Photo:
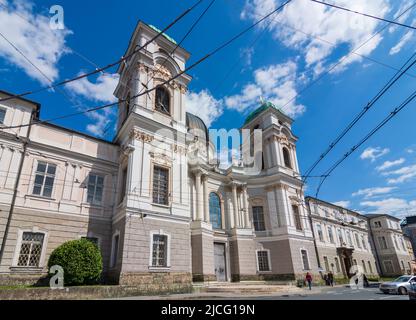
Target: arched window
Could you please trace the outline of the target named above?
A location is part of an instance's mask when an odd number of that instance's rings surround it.
[[[209,196],[209,207],[210,221],[214,229],[221,229],[222,225],[221,216],[221,208],[220,199],[218,195],[216,193],[212,192]]]
[[[289,151],[285,146],[283,149],[284,165],[289,168],[292,168],[291,160],[290,156]]]
[[[168,91],[165,87],[161,86],[160,86],[156,88],[156,95],[155,106],[156,110],[167,114],[170,114],[170,95]]]

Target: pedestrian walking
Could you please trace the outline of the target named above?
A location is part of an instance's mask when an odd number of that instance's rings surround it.
[[[308,284],[309,290],[313,289],[312,288],[312,276],[308,271],[305,278],[305,279]]]

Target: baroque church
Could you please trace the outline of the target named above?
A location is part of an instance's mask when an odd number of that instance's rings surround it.
[[[120,100],[117,130],[114,140],[110,142],[39,120],[40,104],[30,100],[17,98],[0,103],[0,124],[6,128],[0,131],[0,233],[1,237],[0,284],[34,283],[47,274],[47,259],[55,248],[69,240],[85,238],[97,244],[103,256],[103,277],[106,282],[127,285],[140,285],[157,289],[174,290],[189,286],[192,282],[262,280],[294,280],[308,273],[319,274],[317,254],[311,222],[307,211],[296,153],[296,137],[291,131],[292,120],[269,102],[263,102],[247,118],[240,130],[261,130],[262,161],[257,174],[248,174],[244,163],[233,161],[229,168],[223,168],[209,156],[214,150],[206,125],[199,117],[186,112],[185,96],[191,77],[183,72],[190,54],[180,46],[170,55],[176,45],[174,40],[165,35],[159,37],[118,68],[120,80],[114,94]],[[159,30],[140,21],[131,38],[125,57],[155,36]],[[10,93],[0,91],[0,99],[10,97]],[[148,88],[157,88],[151,92],[142,95]],[[165,81],[179,74],[172,82]]]

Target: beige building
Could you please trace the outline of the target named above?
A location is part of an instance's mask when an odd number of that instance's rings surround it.
[[[377,259],[372,241],[368,223],[368,218],[358,213],[315,198],[307,197],[306,202],[310,213],[310,217],[314,230],[315,242],[318,255],[319,263],[324,272],[332,272],[335,277],[342,278],[349,277],[357,271],[353,266],[359,266],[364,273],[369,276],[378,276]]]
[[[385,276],[394,276],[400,274],[411,274],[411,261],[413,260],[413,256],[409,253],[400,224],[400,219],[394,217],[389,215],[380,214],[378,215],[368,215],[371,231],[377,254],[380,266],[381,273]]]

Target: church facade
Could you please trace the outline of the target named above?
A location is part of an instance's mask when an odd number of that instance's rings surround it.
[[[180,46],[170,55],[176,46],[175,40],[163,35],[119,66],[120,80],[114,94],[120,99],[117,132],[112,143],[38,120],[40,104],[26,99],[12,99],[0,104],[0,120],[4,129],[0,130],[0,233],[1,237],[0,284],[34,283],[47,274],[47,260],[52,251],[63,242],[84,237],[98,245],[102,253],[105,282],[177,290],[196,281],[290,280],[302,279],[307,271],[318,276],[319,268],[313,230],[304,195],[297,158],[296,145],[297,138],[291,131],[292,120],[270,103],[264,102],[248,117],[241,129],[251,133],[261,130],[261,140],[249,140],[261,145],[262,155],[257,171],[250,171],[245,161],[233,161],[229,167],[223,168],[211,157],[215,148],[204,122],[196,116],[186,112],[185,96],[191,77],[183,72],[190,54]],[[158,33],[157,29],[140,22],[132,36],[125,57]],[[9,93],[0,91],[0,98],[10,97]],[[156,88],[149,93],[146,88]]]

